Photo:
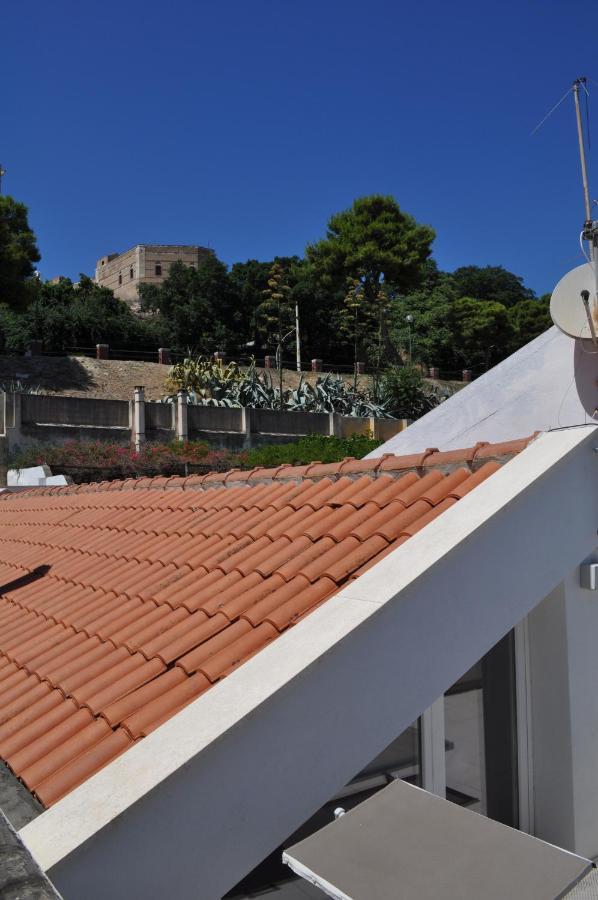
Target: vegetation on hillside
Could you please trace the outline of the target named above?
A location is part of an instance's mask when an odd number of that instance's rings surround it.
[[[349,416],[363,416],[392,417],[384,402],[377,402],[369,391],[360,389],[359,384],[348,385],[338,376],[329,373],[318,377],[313,385],[301,376],[297,388],[284,390],[282,383],[282,369],[279,368],[279,382],[276,386],[269,371],[258,372],[254,362],[243,371],[234,361],[224,365],[209,358],[200,356],[196,358],[187,358],[173,366],[166,386],[172,393],[165,399],[174,400],[174,393],[183,390],[188,393],[189,401],[200,405],[235,408],[245,407],[298,412],[337,413]]]
[[[238,358],[242,356],[280,353],[286,361],[296,356],[293,316],[296,302],[300,311],[302,359],[320,358],[330,365],[352,367],[356,361],[365,361],[373,374],[375,399],[379,402],[383,371],[409,362],[439,367],[444,374],[455,374],[465,367],[481,371],[499,361],[550,326],[547,297],[537,298],[518,276],[499,266],[464,266],[451,273],[440,271],[430,254],[435,233],[430,226],[416,222],[392,197],[374,195],[357,199],[350,208],[330,216],[324,238],[306,247],[305,257],[278,257],[266,262],[250,260],[228,267],[211,254],[198,269],[174,263],[163,284],[142,286],[140,315],[83,275],[78,286],[63,278],[58,284],[38,282],[33,267],[39,258],[35,237],[28,224],[26,208],[9,197],[0,197],[0,350],[22,353],[30,340],[41,339],[47,352],[105,342],[118,349],[153,349],[163,345],[186,355],[222,350]]]

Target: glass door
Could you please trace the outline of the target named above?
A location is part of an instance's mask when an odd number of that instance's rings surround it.
[[[446,769],[446,797],[450,800],[503,823],[518,827],[517,750],[515,689],[514,638],[512,631],[494,647],[446,692],[444,700],[445,749]]]

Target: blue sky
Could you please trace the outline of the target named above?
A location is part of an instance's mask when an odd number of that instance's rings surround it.
[[[521,275],[535,291],[545,292],[580,259],[577,236],[584,218],[572,102],[569,98],[534,137],[529,133],[579,74],[597,79],[598,4],[573,4],[564,0],[470,0],[410,2],[403,0],[194,0],[173,0],[169,3],[58,0],[23,3],[8,0],[3,6],[0,63],[0,160],[8,171],[3,189],[28,204],[42,255],[42,276],[92,274],[96,258],[144,242],[209,244],[225,262],[303,252],[306,243],[323,235],[329,214],[348,207],[355,197],[374,192],[393,194],[405,210],[437,229],[434,254],[441,268],[498,263]],[[598,156],[598,125],[589,162]],[[598,105],[590,97],[590,113],[598,123]],[[598,164],[593,192],[598,197]]]

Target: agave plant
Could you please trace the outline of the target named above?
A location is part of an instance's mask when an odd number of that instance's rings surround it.
[[[7,381],[0,382],[0,393],[17,393],[40,394],[42,390],[40,385],[22,381],[20,378],[12,378]]]
[[[274,386],[271,375],[268,371],[258,372],[254,360],[243,373],[234,361],[225,366],[200,356],[197,360],[187,359],[173,367],[167,385],[174,391],[183,389],[187,391],[188,402],[199,405],[223,407],[244,407],[280,410],[280,389]],[[313,386],[301,376],[297,389],[283,391],[282,408],[288,411],[321,412],[334,412],[349,416],[362,416],[391,417],[384,404],[375,403],[369,394],[347,386],[340,376],[329,373],[318,378]],[[163,398],[167,402],[174,401],[175,392]]]
[[[285,405],[287,409],[297,411],[334,412],[349,416],[368,417],[366,416],[391,417],[384,404],[375,403],[368,393],[357,390],[345,383],[341,376],[329,373],[318,378],[313,386],[302,377],[296,390],[288,392]]]

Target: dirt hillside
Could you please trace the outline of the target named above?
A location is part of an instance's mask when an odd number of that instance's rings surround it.
[[[113,360],[98,360],[85,357],[22,357],[0,356],[0,388],[11,389],[11,384],[17,381],[37,387],[44,393],[94,398],[121,399],[131,399],[136,385],[144,385],[147,399],[158,400],[165,394],[165,383],[170,370],[169,366],[148,362]],[[284,383],[286,388],[295,388],[299,380],[298,372],[284,369]],[[359,385],[366,390],[370,385],[370,376],[360,376]],[[315,381],[318,375],[310,372],[303,375],[308,381]],[[352,381],[352,375],[343,375],[344,381]],[[276,372],[271,373],[276,379]]]

